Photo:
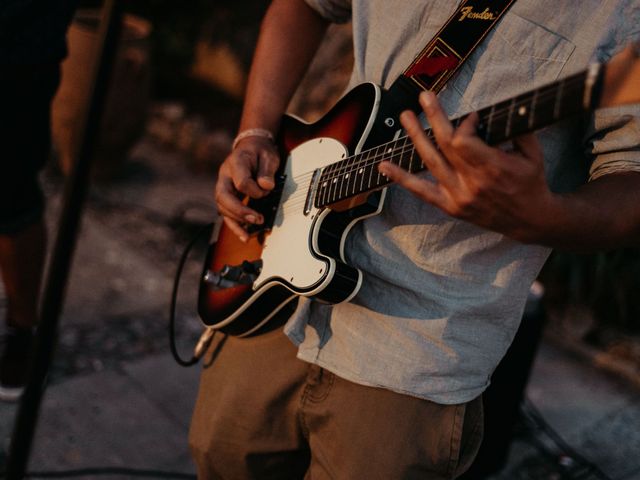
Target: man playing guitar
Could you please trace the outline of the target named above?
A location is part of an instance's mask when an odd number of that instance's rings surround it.
[[[284,328],[246,338],[216,337],[210,351],[212,364],[204,369],[189,438],[200,478],[402,478],[439,479],[458,477],[472,462],[482,437],[481,395],[516,332],[528,290],[553,247],[586,251],[640,244],[640,106],[636,104],[598,109],[589,117],[562,120],[536,134],[521,135],[507,145],[488,145],[479,134],[479,115],[469,115],[457,126],[447,119],[471,112],[585,69],[591,61],[607,61],[639,36],[640,3],[630,0],[608,2],[518,0],[437,97],[423,92],[419,100],[435,138],[429,139],[415,113],[405,112],[399,117],[428,172],[414,175],[388,162],[381,162],[379,172],[397,184],[388,188],[381,212],[354,225],[341,245],[347,262],[363,272],[362,286],[350,301],[331,306],[303,298]],[[274,188],[281,159],[274,141],[287,106],[329,23],[353,20],[355,64],[350,86],[372,81],[387,88],[458,7],[448,1],[323,0],[274,0],[265,16],[251,71],[239,133],[232,152],[220,168],[215,200],[229,230],[248,242],[247,226],[263,224],[264,215],[242,201],[242,197],[263,198]],[[489,12],[466,10],[466,21],[483,21]]]

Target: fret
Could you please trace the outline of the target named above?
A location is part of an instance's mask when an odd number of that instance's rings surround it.
[[[411,148],[407,146],[405,141],[405,145],[400,153],[400,158],[399,165],[402,169],[406,171],[410,171],[410,156],[409,154],[411,150]],[[409,160],[406,166],[403,164],[408,160]]]
[[[551,122],[554,117],[555,102],[556,96],[555,91],[555,87],[552,85],[539,89],[537,98],[535,115],[532,128],[536,129]]]
[[[353,162],[350,169],[351,171],[351,176],[350,180],[351,186],[351,195],[354,195],[356,192],[356,184],[357,186],[359,167],[360,159],[358,159],[358,161]]]
[[[403,163],[405,159],[406,158],[404,154],[406,149],[407,142],[406,141],[406,137],[403,137],[396,140],[397,148],[398,161],[397,165],[401,168],[405,170],[406,170],[406,168],[403,164]]]
[[[402,168],[402,164],[404,147],[400,146],[400,142],[396,142],[396,147],[393,155],[393,159],[392,163],[401,168]]]
[[[326,205],[327,201],[329,198],[329,191],[331,188],[331,171],[334,167],[333,165],[329,165],[325,170],[322,175],[322,203]]]
[[[316,207],[325,202],[328,187],[327,172],[331,166],[325,168],[322,175],[320,179],[320,185],[321,191],[317,198]]]
[[[584,94],[586,86],[586,76],[584,72],[578,74],[564,79],[564,85],[570,85],[570,88],[563,88],[563,92],[560,109],[560,117],[564,117],[570,115],[583,111],[584,107]]]
[[[491,133],[487,138],[487,142],[490,144],[494,144],[504,140],[507,127],[508,116],[507,114],[510,101],[504,101],[495,105],[495,110],[488,128]]]
[[[515,98],[513,113],[511,119],[508,137],[524,133],[530,130],[529,126],[531,114],[531,105],[532,99],[531,95],[528,93],[519,96]]]
[[[482,109],[478,111],[480,123],[478,133],[483,136],[488,144],[495,145],[520,134],[538,129],[550,124],[554,121],[585,109],[584,98],[587,93],[587,72],[581,72],[557,82]],[[390,183],[389,179],[381,174],[377,168],[381,161],[390,161],[406,171],[415,173],[426,169],[409,137],[405,136],[365,151],[324,168],[314,192],[314,204],[320,208],[363,192],[372,190]],[[466,116],[451,119],[453,126],[459,126]],[[424,133],[433,141],[432,131],[428,128]]]
[[[361,162],[360,163],[359,170],[358,170],[360,178],[360,186],[359,188],[360,192],[364,191],[364,182],[366,171],[365,167],[367,162],[368,162],[370,154],[369,150],[369,155],[365,156]]]
[[[329,198],[329,203],[332,203],[336,201],[338,189],[339,187],[339,178],[340,177],[336,176],[331,180],[331,184]]]
[[[326,167],[323,171],[318,183],[319,183],[319,189],[317,195],[316,193],[315,206],[318,207],[322,203],[326,195],[326,188],[328,184],[327,179],[326,181],[327,175],[327,171],[330,167]]]
[[[335,202],[340,201],[343,195],[343,190],[346,182],[345,181],[344,174],[341,172],[339,172],[336,178],[337,178],[336,188],[334,193],[333,202]]]
[[[334,163],[334,167],[331,171],[331,176],[329,180],[329,193],[327,196],[327,205],[334,202],[336,198],[336,194],[338,181],[338,172],[340,169],[340,163]]]
[[[409,152],[409,165],[408,172],[413,172],[414,170],[413,163],[415,156],[415,148],[412,148]]]
[[[513,116],[515,103],[515,98],[512,98],[509,102],[508,110],[504,134],[505,138],[510,138],[511,136]]]
[[[565,80],[563,78],[558,84],[555,101],[554,106],[553,117],[554,121],[560,117],[561,109],[561,105],[563,93],[563,89]]]
[[[333,169],[330,169],[327,176],[326,183],[324,198],[324,202],[323,202],[325,205],[329,203],[331,191],[332,184],[331,173]]]
[[[335,172],[339,164],[336,163],[331,165],[328,169],[326,192],[324,200],[325,205],[331,202],[331,193],[334,186],[334,180]]]
[[[397,141],[395,141],[392,147],[391,147],[386,151],[389,153],[389,157],[382,160],[386,160],[396,165],[396,166],[400,166],[402,157],[401,156],[401,149],[399,146]],[[389,150],[393,150],[390,153]]]
[[[338,201],[348,196],[349,184],[351,178],[352,178],[350,165],[346,165],[341,174],[341,186]]]
[[[412,148],[410,153],[409,160],[409,166],[408,170],[409,172],[413,172],[414,170],[413,161],[414,163],[415,155],[415,148]],[[425,133],[429,134],[429,133],[428,129]]]
[[[412,169],[411,167],[410,173],[416,173],[425,170],[426,168],[422,161],[422,160],[419,155],[417,155],[415,148],[411,148],[410,154],[412,161]],[[414,166],[413,164],[413,160],[416,158],[417,162]]]
[[[334,191],[332,199],[332,203],[333,202],[339,201],[341,197],[341,193],[344,186],[344,165],[340,161],[340,168],[336,172],[336,182]]]
[[[486,142],[489,142],[489,139],[493,132],[493,119],[495,112],[495,105],[481,109],[478,111],[479,123],[477,130],[478,135]]]
[[[366,180],[361,191],[365,191],[369,190],[371,186],[372,174],[374,168],[375,168],[374,163],[370,162],[368,162],[368,164],[364,167],[364,171],[363,176]]]
[[[485,124],[486,131],[485,136],[485,141],[488,141],[490,137],[492,129],[492,123],[494,118],[495,112],[495,104],[490,107],[490,109],[489,116]]]
[[[535,121],[535,113],[537,105],[537,102],[539,94],[539,89],[535,89],[533,92],[533,95],[529,111],[528,126],[528,127],[531,131],[534,127]]]
[[[393,164],[393,147],[389,146],[387,143],[384,147],[383,156],[377,159],[374,167],[377,175],[375,182],[377,188],[381,183],[382,174],[380,172],[377,167],[381,161],[391,161]]]
[[[372,161],[370,165],[366,166],[369,171],[367,186],[367,189],[370,189],[372,184],[372,178],[375,164],[376,163]],[[380,147],[376,147],[374,152],[373,154],[373,158],[376,158],[378,154]]]
[[[415,151],[414,146],[409,137],[405,137],[404,146],[402,153],[402,157],[406,160],[407,166],[403,168],[408,172],[412,172],[413,168],[413,155]]]
[[[332,203],[340,200],[342,196],[342,190],[344,186],[345,181],[344,176],[346,169],[346,162],[342,161],[338,163],[339,167],[336,171],[335,176],[335,186],[332,198]]]

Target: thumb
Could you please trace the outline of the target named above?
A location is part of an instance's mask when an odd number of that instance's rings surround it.
[[[259,153],[258,164],[258,170],[257,181],[260,187],[267,190],[274,189],[275,185],[274,175],[278,168],[279,164],[279,157],[275,150],[276,149],[264,149]]]

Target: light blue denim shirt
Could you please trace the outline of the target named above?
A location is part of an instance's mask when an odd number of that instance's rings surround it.
[[[476,397],[488,386],[491,374],[515,336],[530,286],[550,252],[547,248],[524,244],[450,217],[396,186],[389,189],[383,213],[359,223],[348,236],[346,248],[348,262],[364,271],[364,284],[353,301],[331,307],[304,299],[284,330],[299,347],[299,358],[322,366],[355,383],[381,387],[446,404],[465,402]],[[640,1],[518,0],[439,96],[441,102],[451,117],[476,110],[586,68],[590,62],[607,60],[632,38],[638,39],[640,28]],[[439,0],[306,0],[314,8],[332,21],[353,20],[355,60],[351,86],[369,80],[388,87],[452,14],[458,2]],[[548,182],[554,191],[571,191],[589,179],[615,171],[640,170],[640,105],[598,111],[587,124],[573,118],[538,132],[544,150]]]

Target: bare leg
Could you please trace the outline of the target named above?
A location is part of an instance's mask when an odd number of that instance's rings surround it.
[[[13,235],[0,235],[0,269],[7,296],[7,318],[11,326],[19,328],[30,328],[36,326],[38,315],[38,300],[45,259],[46,237],[46,230],[42,221],[31,225],[21,232]]]

